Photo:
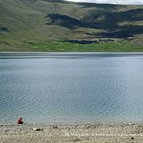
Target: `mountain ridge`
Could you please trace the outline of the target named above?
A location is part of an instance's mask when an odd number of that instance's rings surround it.
[[[142,17],[143,10],[143,6],[141,5],[136,6],[130,5],[97,4],[89,3],[77,3],[60,0],[54,0],[56,1],[48,0],[0,0],[0,51],[105,51],[109,49],[109,51],[122,51],[123,49],[127,51],[133,50],[134,51],[143,51],[143,15]],[[126,44],[131,46],[131,50],[128,46],[124,48],[120,49],[119,45],[126,45]],[[112,48],[118,45],[116,49]],[[112,46],[111,50],[108,46]],[[85,45],[86,43],[91,44],[89,45]],[[132,47],[137,45],[137,48]],[[97,48],[101,46],[101,49]]]

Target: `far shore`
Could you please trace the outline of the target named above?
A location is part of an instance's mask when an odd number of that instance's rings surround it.
[[[101,143],[142,143],[143,141],[143,123],[117,123],[109,124],[96,123],[98,124],[94,124],[66,125],[51,125],[37,124],[33,124],[27,125],[29,124],[21,125],[0,125],[0,143],[76,143],[74,142],[81,143],[96,143],[94,142]]]
[[[74,54],[72,55],[81,54],[85,55],[88,54],[98,54],[96,55],[101,54],[138,54],[136,55],[141,54],[143,54],[143,52],[85,52],[87,51],[83,52],[77,52],[79,51],[75,52],[69,52],[71,51],[67,52],[28,52],[22,51],[24,52],[20,51],[22,52],[11,51],[7,52],[9,51],[0,51],[0,54]]]
[[[123,57],[138,56],[142,56],[143,54],[143,52],[0,52],[0,59],[11,58],[9,59],[14,58],[22,58],[20,57],[25,58],[53,58],[57,57],[61,58],[60,57],[64,58],[77,57],[83,57],[81,58],[88,57]]]

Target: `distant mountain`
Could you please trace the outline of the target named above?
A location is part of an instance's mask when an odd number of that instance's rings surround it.
[[[0,51],[51,51],[62,51],[62,45],[65,51],[66,47],[71,45],[68,43],[75,44],[81,46],[85,44],[94,44],[107,42],[116,43],[115,42],[129,41],[136,45],[140,47],[139,51],[143,51],[142,47],[143,45],[143,6],[129,6],[105,4],[81,3],[74,3],[61,0],[0,0]],[[65,43],[66,43],[65,48],[61,43]],[[73,51],[69,47],[67,51]],[[57,46],[60,42],[61,46]],[[136,52],[136,49],[132,50]],[[83,50],[86,51],[86,49]]]

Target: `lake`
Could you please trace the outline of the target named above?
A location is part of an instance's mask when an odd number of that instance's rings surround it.
[[[1,53],[0,56],[0,124],[16,124],[18,116],[22,116],[24,121],[28,123],[45,123],[52,124],[57,123],[61,124],[104,122],[143,122],[143,54],[113,53]]]

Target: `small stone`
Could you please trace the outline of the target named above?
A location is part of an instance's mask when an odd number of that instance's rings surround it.
[[[91,125],[87,125],[89,126],[86,126],[86,130],[87,129],[91,128]]]
[[[39,128],[33,128],[34,131],[43,131],[43,129]]]
[[[135,123],[129,123],[129,125],[135,125]]]
[[[52,127],[53,129],[57,129],[59,128],[55,125],[53,125]]]

